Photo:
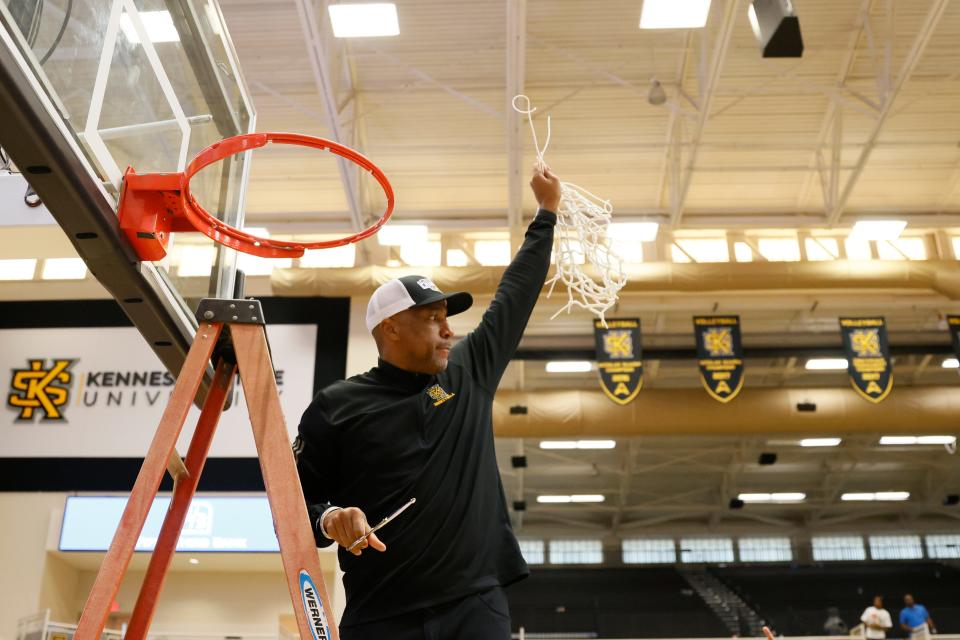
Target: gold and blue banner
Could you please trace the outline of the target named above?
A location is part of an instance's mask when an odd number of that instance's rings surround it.
[[[947,323],[950,334],[954,352],[958,359],[960,359],[960,316],[956,315],[946,315]]]
[[[625,405],[635,399],[641,389],[643,366],[642,360],[640,320],[636,318],[630,319],[607,319],[605,328],[601,320],[594,320],[596,353],[596,358],[601,387],[606,395],[617,404]]]
[[[727,403],[738,395],[744,383],[744,365],[739,316],[694,316],[693,321],[696,340],[698,364],[702,383],[709,395],[719,402]]]
[[[881,402],[892,391],[893,381],[892,363],[884,317],[863,317],[859,318],[841,317],[839,320],[844,348],[848,364],[848,373],[853,387],[864,398],[875,403]]]

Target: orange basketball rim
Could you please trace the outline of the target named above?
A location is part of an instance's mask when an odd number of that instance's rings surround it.
[[[128,168],[124,176],[118,214],[121,228],[141,260],[156,261],[165,258],[171,232],[199,231],[218,243],[242,252],[268,258],[294,258],[302,256],[305,250],[329,248],[350,244],[372,236],[388,221],[394,209],[394,192],[384,173],[370,160],[358,152],[332,141],[307,135],[286,133],[253,133],[226,138],[202,150],[187,166],[184,172],[137,174],[133,168]],[[263,147],[269,143],[302,146],[328,151],[355,163],[371,174],[383,189],[387,201],[384,213],[376,223],[357,233],[340,239],[315,242],[293,242],[257,237],[227,224],[210,214],[191,193],[190,181],[200,170],[227,157]]]

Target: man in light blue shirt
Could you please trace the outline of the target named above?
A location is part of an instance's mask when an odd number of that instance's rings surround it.
[[[924,638],[929,633],[936,633],[936,629],[932,619],[924,606],[920,604],[915,604],[912,594],[905,594],[904,599],[905,607],[901,610],[899,618],[901,628],[908,633],[910,638],[917,639]]]

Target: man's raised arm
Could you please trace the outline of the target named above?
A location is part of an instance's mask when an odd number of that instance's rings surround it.
[[[451,359],[464,365],[472,374],[480,385],[493,394],[519,343],[543,285],[549,268],[556,217],[561,195],[560,180],[545,166],[542,171],[536,168],[530,184],[540,208],[526,232],[523,244],[505,271],[494,297],[477,328],[453,349]]]

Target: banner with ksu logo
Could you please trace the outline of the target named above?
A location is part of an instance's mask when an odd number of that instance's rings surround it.
[[[601,387],[605,394],[617,404],[625,405],[635,399],[642,386],[642,365],[640,321],[637,317],[633,319],[609,319],[605,328],[601,320],[594,320],[596,354],[596,358]]]
[[[693,320],[696,342],[698,363],[701,380],[708,394],[719,402],[727,403],[738,395],[744,383],[744,365],[741,341],[739,316],[695,316]]]
[[[173,388],[174,380],[135,328],[0,329],[0,382],[3,386],[5,407],[0,408],[0,437],[4,457],[142,457],[146,452]],[[293,441],[301,415],[312,399],[317,333],[317,325],[270,325],[267,329],[283,411]],[[255,457],[256,450],[241,388],[234,386],[233,407],[224,413],[212,445],[211,456]],[[177,447],[185,453],[200,411],[192,406]]]
[[[862,318],[840,317],[839,321],[845,354],[848,362],[848,373],[853,387],[863,398],[878,404],[890,393],[893,383],[892,365],[884,317],[868,317]]]

